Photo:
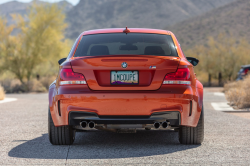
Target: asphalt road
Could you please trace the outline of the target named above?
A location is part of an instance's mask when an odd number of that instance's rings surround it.
[[[134,134],[117,133],[113,133],[102,131],[92,131],[77,133],[75,143],[70,146],[54,146],[49,143],[47,129],[47,109],[48,105],[47,98],[47,94],[25,94],[7,95],[8,98],[18,98],[14,101],[5,103],[0,103],[0,165],[147,165],[207,165],[250,165],[250,120],[215,110],[211,107],[211,102],[226,102],[224,96],[213,95],[214,93],[206,91],[204,95],[205,121],[205,138],[202,145],[181,145],[178,141],[178,133],[173,131],[161,131],[157,130],[149,131],[141,130]]]

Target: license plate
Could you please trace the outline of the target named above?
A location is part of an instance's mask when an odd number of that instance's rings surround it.
[[[124,84],[128,85],[132,85],[140,83],[138,81],[139,76],[138,78],[138,71],[111,71],[111,84],[114,85],[124,85]]]

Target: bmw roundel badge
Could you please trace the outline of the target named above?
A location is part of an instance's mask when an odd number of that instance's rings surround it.
[[[124,62],[121,64],[122,68],[127,68],[127,64],[128,63]]]

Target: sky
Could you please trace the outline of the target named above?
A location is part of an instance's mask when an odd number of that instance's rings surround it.
[[[75,5],[81,0],[66,0],[69,2],[74,5]],[[0,4],[1,4],[12,1],[14,0],[0,0]],[[41,0],[43,1],[52,2],[57,2],[62,0]],[[18,0],[16,1],[23,2],[30,2],[33,0]]]

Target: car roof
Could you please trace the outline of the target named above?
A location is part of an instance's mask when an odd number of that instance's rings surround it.
[[[246,65],[243,65],[240,67],[245,68],[250,68],[250,64]]]
[[[155,29],[139,28],[128,28],[130,32],[128,33],[147,33],[162,34],[171,35],[172,32],[165,30]],[[103,33],[123,33],[123,31],[127,28],[111,28],[107,29],[99,29],[86,31],[81,34],[83,35],[100,34]]]

